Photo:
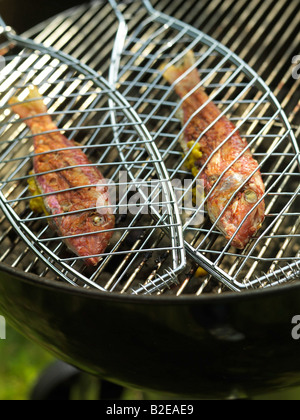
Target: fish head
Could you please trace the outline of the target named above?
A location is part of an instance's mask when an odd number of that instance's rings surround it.
[[[214,189],[208,202],[208,212],[212,221],[216,226],[224,235],[228,241],[231,241],[231,245],[239,249],[244,249],[251,239],[258,231],[262,226],[265,216],[265,203],[263,198],[265,190],[260,174],[257,172],[248,183],[244,183],[244,177],[234,174],[229,175],[220,181]]]
[[[67,233],[65,240],[66,245],[76,254],[80,257],[88,257],[84,259],[87,265],[95,266],[99,263],[101,256],[105,251],[108,246],[113,234],[113,230],[115,223],[114,215],[109,212],[105,214],[94,211],[87,211],[74,215],[64,216],[61,221],[60,226],[60,231]]]

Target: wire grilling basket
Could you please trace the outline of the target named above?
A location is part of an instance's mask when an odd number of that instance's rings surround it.
[[[28,56],[11,70],[11,64],[25,51],[22,45],[17,54],[13,49],[6,57],[4,72],[9,70],[11,78],[2,83],[1,157],[2,161],[1,207],[17,231],[39,258],[61,278],[74,285],[96,287],[101,290],[136,293],[160,293],[165,290],[180,295],[200,281],[200,294],[211,276],[235,291],[271,286],[295,280],[300,274],[299,251],[299,147],[283,111],[269,89],[251,68],[221,44],[192,27],[153,9],[148,1],[135,1],[117,2],[111,0],[102,7],[110,8],[110,29],[115,40],[114,48],[105,54],[112,57],[108,74],[109,84],[89,68],[63,54],[35,46],[28,40],[26,45]],[[34,214],[29,206],[28,182],[33,157],[32,134],[11,113],[6,101],[22,86],[25,88],[32,84],[38,85],[48,106],[60,129],[70,138],[83,145],[84,151],[119,191],[125,185],[126,194],[120,196],[115,208],[116,224],[112,242],[103,255],[99,266],[94,269],[87,268],[81,259],[68,252],[60,236],[54,236],[47,223],[47,217]],[[177,63],[189,49],[194,51],[197,65],[206,92],[247,140],[254,157],[258,162],[266,188],[266,219],[262,228],[242,252],[229,245],[207,214],[205,196],[197,206],[191,194],[198,179],[185,167],[190,155],[183,158],[179,140],[184,131],[178,113],[182,104],[171,86],[164,81],[160,65],[167,63]],[[184,246],[189,258],[189,265],[179,287],[174,287],[185,264]],[[194,277],[198,264],[209,273],[197,282]],[[123,201],[131,203],[137,214],[125,217],[124,210],[126,206]],[[184,241],[181,232],[179,215],[184,225]],[[133,197],[138,192],[139,206]],[[107,69],[107,60],[103,60],[103,69]],[[118,93],[110,87],[116,83]],[[10,35],[10,43],[17,39]],[[6,44],[1,50],[12,48]],[[102,93],[97,96],[98,87]]]
[[[4,213],[20,236],[41,261],[57,275],[58,279],[63,280],[74,286],[91,287],[106,291],[149,293],[173,283],[185,264],[180,218],[173,190],[169,181],[167,172],[157,149],[144,125],[125,99],[93,70],[63,53],[22,38],[16,35],[0,21],[7,42],[1,45],[5,54],[0,78],[0,204]],[[68,171],[87,171],[96,168],[103,174],[99,184],[88,183],[70,184],[50,192],[46,190],[35,191],[30,188],[33,182],[48,174],[66,179]],[[98,188],[108,190],[109,200],[99,200],[96,207],[83,202],[76,208],[67,203],[68,207],[43,214],[36,212],[37,199],[57,199],[65,193],[79,197],[79,201],[84,200],[84,193]],[[30,106],[37,103],[37,91],[30,96],[32,86],[36,86],[48,111],[31,119],[37,124],[46,115],[55,120],[55,126],[49,128],[41,124],[38,132],[31,132],[25,123],[31,118],[21,118],[12,111],[14,101],[19,100],[20,106]],[[90,242],[96,233],[102,242],[103,234],[110,234],[110,244],[99,254],[87,253],[74,255],[65,244],[67,240],[81,239]],[[93,217],[93,221],[98,223],[106,212],[114,214],[115,224],[102,229],[100,225],[90,232],[76,233],[77,223],[81,224],[81,216]],[[37,151],[35,146],[51,134],[54,140],[63,134],[72,144],[63,148],[55,145],[46,152]],[[57,166],[54,164],[43,172],[32,172],[33,160],[38,158],[53,161],[67,159]],[[60,227],[69,216],[73,217],[68,235],[55,232],[50,226],[54,219]],[[88,163],[82,159],[82,164],[71,166],[66,154],[74,155],[82,150],[89,159]],[[98,263],[97,267],[88,267],[85,262],[95,257]]]
[[[168,286],[155,292],[155,296],[132,296],[131,292],[144,293],[140,285],[154,287],[150,282],[172,268],[171,255],[159,250],[172,236],[163,228],[155,229],[152,244],[158,248],[152,253],[138,251],[145,232],[132,230],[129,222],[135,217],[119,214],[123,203],[117,202],[115,236],[105,253],[109,254],[117,241],[120,248],[134,251],[128,255],[106,255],[96,268],[88,268],[51,232],[44,215],[31,212],[28,201],[12,203],[8,200],[29,196],[27,178],[8,184],[16,160],[0,164],[5,208],[24,206],[19,218],[38,218],[27,225],[36,237],[45,228],[59,247],[55,261],[35,242],[28,239],[47,261],[42,260],[22,238],[19,225],[15,229],[0,208],[0,308],[7,321],[26,336],[53,352],[56,357],[103,379],[180,398],[251,398],[298,385],[300,376],[299,347],[295,317],[299,309],[300,290],[299,277],[299,209],[297,191],[299,185],[298,148],[287,125],[272,96],[268,96],[260,79],[247,67],[234,74],[241,62],[227,51],[229,60],[216,68],[223,58],[223,47],[215,43],[217,51],[210,47],[205,34],[192,47],[205,91],[242,132],[259,164],[266,187],[267,216],[263,226],[244,251],[230,247],[217,228],[213,228],[205,206],[197,213],[205,219],[197,227],[186,222],[196,210],[194,203],[181,205],[180,199],[191,187],[183,182],[173,185],[174,179],[195,181],[184,164],[179,135],[183,128],[179,111],[181,103],[173,89],[162,77],[161,65],[176,60],[190,44],[192,31],[183,35],[187,43],[172,44],[172,34],[180,35],[172,26],[174,19],[168,18],[169,25],[158,22],[164,15],[150,13],[139,0],[118,3],[118,17],[108,0],[94,0],[81,4],[28,30],[26,37],[63,51],[113,81],[121,90],[144,122],[164,162],[172,185],[175,189],[185,230],[185,248],[191,253],[176,285],[168,275]],[[299,66],[291,66],[291,58],[298,53],[297,35],[299,6],[297,1],[224,0],[150,0],[152,4],[169,15],[178,17],[202,30],[233,50],[262,76],[279,100],[296,135],[300,135],[299,80],[292,77]],[[100,125],[89,115],[85,121],[86,132],[70,115],[55,113],[63,110],[54,106],[60,95],[51,79],[49,85],[38,85],[50,114],[62,133],[76,140],[105,176],[120,183],[119,177],[112,178],[109,173],[122,168],[130,181],[144,168],[141,180],[156,180],[150,154],[134,126],[116,125],[125,118],[117,107],[114,90],[107,100],[105,118],[100,122],[102,134],[109,133],[107,138],[99,135],[99,142],[88,143],[93,135],[92,125]],[[34,165],[34,138],[24,122],[19,121],[5,102],[1,111],[1,159],[8,160],[9,147],[29,157],[19,178],[28,176]],[[54,280],[62,280],[60,274],[50,268],[48,260],[65,273],[60,260],[104,289],[125,294],[97,292],[78,276],[76,288]],[[134,221],[141,226],[144,219],[148,226],[157,224],[157,215],[151,214]],[[197,251],[201,256],[201,263],[211,273],[202,277],[194,275],[198,268]],[[250,288],[250,292],[236,293],[215,278],[221,273],[230,286],[242,290]],[[128,32],[117,48],[113,50],[115,35]],[[131,136],[136,139],[134,158],[125,156],[132,146]],[[32,71],[29,59],[22,68],[24,74]],[[208,232],[211,241],[196,249]],[[43,244],[55,252],[54,241]],[[21,141],[15,145],[2,142],[9,139]],[[24,189],[24,196],[13,192],[14,188]],[[6,139],[3,132],[5,125],[11,130]],[[72,92],[61,104],[73,101]],[[112,50],[116,61],[110,70]],[[288,282],[286,286],[262,288]],[[143,195],[149,196],[146,189],[139,188]],[[253,78],[253,86],[243,93]],[[114,288],[124,270],[126,274]],[[101,152],[113,154],[106,158]],[[11,95],[17,86],[13,82]],[[141,32],[145,27],[145,40]],[[158,210],[152,202],[153,212]],[[272,158],[267,154],[274,150]]]
[[[249,147],[258,162],[266,190],[263,198],[266,204],[266,218],[262,227],[243,251],[239,251],[226,241],[217,227],[217,222],[211,223],[205,210],[208,198],[204,198],[203,205],[189,209],[187,218],[184,206],[184,199],[191,186],[195,187],[202,170],[194,176],[187,188],[177,189],[177,198],[182,214],[186,250],[189,256],[214,277],[234,291],[272,286],[297,279],[300,273],[299,250],[299,168],[300,162],[299,147],[288,121],[280,105],[266,84],[246,63],[221,44],[193,27],[153,9],[149,1],[135,2],[117,2],[109,0],[119,22],[110,74],[111,81],[117,81],[117,86],[138,113],[149,130],[159,149],[172,181],[190,179],[192,174],[186,167],[192,150],[183,158],[180,143],[184,130],[178,113],[184,100],[179,101],[173,86],[169,86],[164,80],[161,66],[166,63],[177,64],[189,50],[193,50],[196,57],[196,66],[202,78],[201,83],[209,97],[234,124],[243,137],[247,139]],[[203,210],[205,216],[202,224],[192,223]],[[135,15],[134,25],[129,17]]]

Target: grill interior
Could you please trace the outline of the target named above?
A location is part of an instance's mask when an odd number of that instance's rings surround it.
[[[297,55],[299,14],[297,1],[271,2],[267,4],[253,0],[249,2],[239,0],[235,2],[207,1],[199,2],[190,0],[181,5],[179,1],[169,1],[151,2],[157,9],[191,24],[221,42],[235,52],[259,73],[281,102],[298,139],[300,122],[299,101],[296,93],[299,88],[299,78],[292,78],[292,58]],[[111,51],[118,25],[115,15],[107,2],[94,2],[74,9],[72,15],[62,14],[51,20],[46,24],[29,31],[26,35],[34,38],[38,41],[64,51],[108,77]],[[22,271],[31,272],[43,277],[53,278],[53,274],[24,244],[16,234],[3,216],[0,220],[1,248],[6,250],[1,256],[0,261]],[[167,293],[184,294],[222,293],[228,290],[212,276],[194,277],[198,265],[192,261],[181,278],[181,286],[167,290]],[[282,169],[287,167],[290,175],[288,188],[292,191],[299,183],[299,175],[297,171],[297,162],[290,162],[291,153],[290,146],[282,146],[274,152],[283,156],[279,165],[275,167],[270,164],[270,169],[265,173],[266,178],[273,172],[279,177]],[[300,221],[297,203],[293,207],[287,209],[288,214],[286,230],[286,235],[293,233],[296,240],[287,242],[278,252],[279,260],[286,252],[296,255]],[[146,12],[140,9],[139,2],[124,2],[123,8],[125,16],[129,17],[129,33],[133,33],[135,28],[144,21]],[[261,267],[257,273],[257,266],[263,257],[266,261],[274,255],[274,240],[269,248],[267,240],[263,250],[251,261],[250,268],[246,265],[242,274],[247,277],[260,276]],[[131,94],[128,76],[134,78],[134,70],[125,64],[130,62],[130,54],[124,58],[120,75],[123,89],[134,104],[136,94]],[[247,131],[253,135],[253,124],[258,131],[263,127],[270,111],[263,102]],[[162,253],[153,260],[149,257],[144,263],[150,265],[153,273],[163,265],[167,257]],[[265,134],[273,139],[280,136],[281,124],[275,121]],[[287,186],[282,185],[282,200],[279,207],[283,208],[289,197]],[[149,103],[138,109],[142,118],[147,119],[149,115]],[[171,168],[181,154],[179,150],[173,149],[169,157],[172,161]],[[244,103],[239,104],[238,114],[243,114],[249,106],[246,96]],[[221,80],[211,80],[209,84],[212,94]],[[222,97],[224,107],[229,104],[231,98],[229,89],[225,103]],[[256,150],[257,156],[264,156],[266,148]],[[271,219],[276,212],[276,206],[268,215]],[[149,129],[156,130],[154,118]],[[201,250],[201,245],[195,240],[195,247]],[[178,122],[175,117],[172,122],[175,127]],[[280,197],[280,190],[276,190],[276,198]],[[144,35],[147,39],[147,27]],[[242,87],[243,80],[238,80]],[[109,278],[113,273],[107,273]]]
[[[180,178],[182,182],[190,177],[190,171],[186,170],[182,162],[182,151],[178,141],[182,131],[177,111],[179,107],[178,99],[171,88],[165,84],[160,75],[159,69],[164,62],[175,61],[187,51],[193,49],[196,53],[197,67],[202,75],[202,83],[210,97],[218,105],[219,109],[235,123],[243,137],[247,138],[253,154],[261,166],[266,191],[267,219],[264,224],[264,233],[259,232],[257,236],[242,254],[230,247],[206,215],[204,225],[187,221],[184,212],[182,218],[190,256],[201,262],[207,263],[207,269],[235,290],[263,286],[264,280],[258,276],[265,271],[274,271],[276,266],[273,261],[290,261],[297,257],[297,227],[291,229],[292,217],[298,218],[297,199],[293,193],[298,187],[299,165],[298,150],[289,135],[289,129],[280,118],[280,110],[272,99],[269,90],[262,85],[255,74],[251,74],[251,69],[214,41],[166,16],[159,16],[156,20],[155,13],[148,15],[140,8],[134,15],[140,17],[137,24],[131,28],[131,21],[127,22],[129,29],[122,54],[118,76],[119,88],[130,101],[147,125],[160,150],[172,180]],[[187,210],[183,199],[187,191],[178,191],[182,210]],[[281,282],[277,274],[273,279],[269,275],[266,285]],[[123,11],[123,16],[130,15],[130,6]],[[120,45],[123,39],[118,39],[116,44]],[[196,187],[196,177],[193,181],[193,187]],[[295,269],[299,270],[296,263]]]
[[[0,79],[2,119],[0,129],[1,160],[0,171],[0,189],[3,211],[28,246],[37,252],[39,258],[64,280],[75,286],[94,287],[103,290],[122,291],[134,286],[133,279],[143,277],[149,279],[142,290],[146,291],[169,277],[173,278],[184,258],[179,231],[182,227],[175,204],[174,194],[154,143],[126,100],[114,91],[103,78],[97,78],[97,74],[74,63],[69,59],[64,63],[64,55],[47,51],[38,45],[15,38],[17,45],[5,56],[6,64]],[[99,265],[94,269],[90,269],[83,263],[84,257],[71,254],[62,241],[63,230],[56,236],[48,226],[47,219],[52,219],[58,224],[65,220],[64,203],[67,207],[67,220],[72,214],[90,218],[92,226],[96,226],[93,221],[98,214],[96,206],[101,205],[104,212],[111,206],[110,210],[114,212],[116,221],[109,247],[99,256]],[[7,98],[16,95],[20,98],[28,93],[28,86],[37,85],[56,124],[45,129],[43,125],[38,129],[52,134],[50,152],[35,155],[32,139],[33,135],[20,118],[15,115],[7,104]],[[74,193],[81,206],[70,209],[70,201],[60,197],[59,214],[41,215],[33,211],[28,203],[37,197],[30,188],[33,155],[46,164],[43,170],[35,172],[36,177],[48,174],[49,160],[53,160],[52,171],[54,182],[58,186],[57,175],[65,187],[59,186],[60,195],[71,186]],[[104,177],[103,182],[110,190],[111,204],[105,203],[99,194],[97,200],[82,204],[86,189],[100,187],[96,185],[69,184],[66,180],[64,169],[69,169],[78,181],[77,164],[65,154],[73,157],[82,148],[91,161],[88,165],[80,161],[83,168],[97,166]],[[160,253],[165,253],[163,272],[158,267],[153,275],[144,262],[152,260]],[[64,143],[55,142],[56,131],[63,131],[67,137],[75,141],[62,150]],[[84,231],[84,238],[73,229],[67,233],[73,238],[77,236],[88,242],[92,232]],[[138,159],[135,155],[135,148],[142,148],[143,152]],[[97,245],[92,250],[93,255],[99,249]],[[78,227],[83,224],[77,219]],[[164,230],[170,233],[164,236]],[[148,182],[150,172],[152,176]]]

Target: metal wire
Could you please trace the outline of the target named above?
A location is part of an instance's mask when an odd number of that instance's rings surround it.
[[[141,277],[137,276],[136,285],[140,284],[149,271],[147,263],[162,253],[168,254],[166,265],[163,270],[157,270],[153,277],[157,289],[168,284],[172,284],[185,265],[185,258],[180,219],[174,193],[160,155],[147,130],[136,113],[122,96],[92,69],[62,52],[38,44],[15,35],[7,30],[8,37],[16,46],[5,56],[6,64],[0,75],[0,207],[19,236],[44,264],[53,271],[58,278],[74,286],[97,288],[102,291],[118,291],[135,290],[134,282],[124,290],[124,283],[135,272],[139,271]],[[34,213],[29,206],[30,200],[50,196],[54,193],[31,194],[28,186],[33,157],[58,153],[67,148],[36,154],[32,142],[33,137],[63,132],[75,145],[67,150],[83,150],[93,163],[81,167],[98,167],[107,180],[101,186],[113,187],[116,192],[114,211],[117,220],[110,245],[104,253],[81,257],[70,253],[64,244],[65,239],[87,236],[87,241],[91,234],[54,235],[47,222],[55,217],[64,217],[66,213],[44,216]],[[32,135],[22,120],[14,115],[7,101],[17,94],[21,97],[31,85],[37,86],[58,128]],[[84,261],[88,256],[100,258],[100,264],[93,270],[85,266]],[[72,166],[65,165],[59,169],[33,174],[36,177],[50,173],[78,169],[80,165]],[[119,268],[118,275],[112,275],[109,284],[102,281],[102,267],[108,272]],[[108,204],[95,208],[83,208],[85,212],[100,211],[112,205]],[[98,186],[90,185],[80,186],[80,190]],[[82,208],[67,214],[82,214]],[[149,293],[147,283],[140,292]],[[145,151],[136,156],[135,147]],[[112,113],[118,112],[117,119],[111,120]],[[150,170],[152,178],[147,178]],[[60,190],[57,194],[70,190]],[[121,151],[123,160],[118,157]],[[74,193],[79,187],[73,187]]]
[[[294,81],[291,77],[291,57],[298,52],[298,22],[297,15],[299,6],[297,0],[272,1],[266,2],[238,0],[234,3],[222,0],[187,0],[184,4],[171,0],[153,0],[152,4],[159,10],[183,20],[213,37],[234,51],[263,77],[285,109],[297,138],[300,134],[299,127],[299,101],[297,93],[300,86],[300,79]],[[93,1],[56,16],[27,31],[26,37],[35,38],[37,42],[60,49],[108,77],[111,54],[119,22],[109,1]],[[299,206],[296,201],[289,211],[282,214],[282,220],[285,224],[270,238],[256,255],[252,255],[244,268],[246,285],[247,278],[254,279],[286,266],[284,258],[297,255],[294,251],[299,245]],[[0,217],[0,240],[1,248],[0,263],[8,264],[17,270],[36,274],[41,278],[55,279],[52,272],[31,250],[14,231],[4,216]],[[190,259],[189,266],[180,277],[180,286],[164,290],[174,295],[223,293],[227,290],[210,276],[195,277],[196,268]],[[145,254],[141,265],[128,276],[131,284],[124,283],[123,292],[142,279],[146,282],[156,276],[157,271],[168,267],[168,258],[164,252],[157,256]],[[168,140],[172,143],[181,127],[178,119],[175,115],[163,131],[158,145],[165,153],[167,160],[169,173],[182,162],[181,150],[177,146],[169,148]],[[286,173],[284,187],[272,194],[267,219],[275,218],[299,183],[298,170]],[[149,15],[138,0],[118,5],[128,24],[129,36]],[[113,282],[126,266],[126,258],[123,263],[112,269],[109,263],[101,265],[91,278],[95,279],[99,278],[108,290]],[[281,166],[292,159],[293,151],[288,141],[281,157],[275,153],[277,164],[265,171],[265,176],[275,177],[280,175]],[[231,250],[225,252],[224,261],[219,264],[228,274],[233,275],[245,257]],[[268,100],[260,105],[259,118],[249,118],[248,140],[254,137],[251,132],[264,125],[270,114]],[[285,128],[276,119],[266,131],[264,138],[270,144],[285,133]],[[242,87],[242,78],[236,85],[233,80],[221,100],[228,105]],[[167,118],[167,114],[160,113],[157,118],[153,111],[146,126],[155,134],[160,126],[160,122]],[[140,105],[140,116],[145,120],[158,102],[149,96],[143,109]],[[252,103],[243,98],[236,109],[236,115],[246,115]],[[146,70],[143,80],[137,80],[138,96],[151,76]],[[177,171],[183,179],[190,176],[186,168]],[[211,245],[220,236],[216,230],[210,235]],[[210,261],[217,255],[212,247],[211,253],[205,255]],[[192,231],[193,238],[191,244],[197,244],[198,234]],[[175,97],[170,102],[171,107],[176,107],[178,103]],[[148,274],[143,265],[151,265]],[[137,96],[128,97],[135,104]],[[136,151],[140,150],[143,145],[136,145]],[[132,248],[139,247],[137,239]],[[224,70],[224,81],[229,76]],[[243,273],[239,273],[239,279],[243,280]],[[276,263],[276,257],[284,259]],[[127,80],[124,76],[123,90]],[[256,101],[262,96],[259,91]],[[214,88],[211,80],[211,94]],[[268,259],[274,256],[274,263]],[[233,121],[238,122],[233,114]],[[157,242],[162,239],[157,235]],[[83,274],[88,272],[83,268]],[[253,287],[260,287],[259,283]],[[122,66],[125,60],[123,55]]]
[[[237,128],[248,141],[249,147],[258,161],[266,188],[267,218],[262,230],[250,243],[242,254],[225,242],[216,227],[217,221],[212,225],[207,222],[200,226],[193,227],[190,223],[199,210],[194,209],[194,214],[188,221],[183,220],[186,241],[185,246],[189,256],[230,289],[236,291],[268,285],[279,285],[277,264],[286,263],[287,269],[283,269],[284,274],[298,257],[299,245],[299,168],[300,162],[299,147],[289,122],[279,103],[263,80],[243,61],[224,46],[200,31],[154,9],[148,0],[143,0],[133,27],[130,21],[126,21],[128,28],[118,33],[115,43],[120,54],[120,45],[125,45],[122,54],[112,64],[111,74],[116,74],[119,69],[118,80],[120,89],[141,116],[157,144],[172,179],[178,177],[187,178],[192,176],[183,166],[189,155],[182,159],[182,152],[178,146],[185,127],[181,127],[177,114],[182,102],[178,102],[171,87],[165,85],[159,67],[165,62],[175,63],[188,51],[193,49],[197,56],[197,67],[202,75],[202,85],[210,95],[210,99],[216,102],[222,111],[221,115],[227,115],[235,123]],[[137,2],[117,3],[111,1],[123,28],[126,16],[130,16]],[[284,276],[285,282],[297,278],[299,271],[292,270],[289,276]],[[262,266],[268,271],[258,280],[254,273],[262,271]],[[183,190],[178,202],[182,202],[188,190]],[[191,185],[195,186],[198,174]],[[119,17],[123,10],[123,22]]]

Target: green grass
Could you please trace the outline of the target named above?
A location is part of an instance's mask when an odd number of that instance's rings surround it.
[[[38,346],[30,342],[10,327],[6,325],[6,340],[0,340],[0,400],[28,400],[30,392],[42,370],[46,367],[53,361],[53,357]]]
[[[0,400],[28,400],[32,389],[43,370],[56,360],[48,353],[40,347],[25,338],[9,326],[6,326],[6,340],[0,340]],[[300,400],[300,388],[279,391],[276,393],[257,396],[254,400]],[[88,375],[83,375],[83,382],[85,392],[72,395],[72,399],[80,399],[80,395],[84,395],[84,399],[97,399],[97,381]],[[127,400],[161,400],[165,396],[128,389],[124,389],[123,395],[122,399]]]
[[[55,358],[36,344],[33,343],[7,325],[6,328],[6,340],[0,340],[0,401],[9,400],[29,400],[31,391],[42,372],[54,362]],[[83,385],[79,384],[78,390],[75,386],[75,389],[71,396],[71,399],[81,399],[80,395],[84,395],[83,399],[91,400],[99,398],[97,393],[99,386],[96,379],[83,374],[82,381],[84,388],[84,392],[79,388]],[[139,400],[144,398],[143,393],[133,390],[125,389],[124,394],[122,399]]]

